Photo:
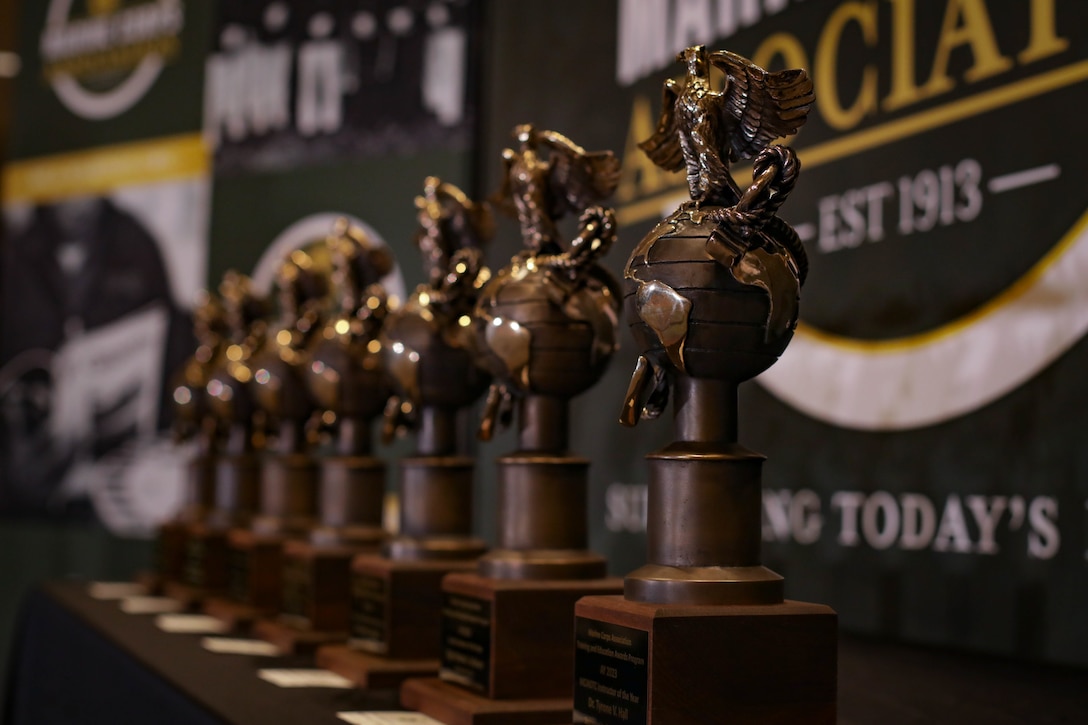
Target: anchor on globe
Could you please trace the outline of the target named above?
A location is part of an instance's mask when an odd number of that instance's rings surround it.
[[[616,223],[613,209],[600,205],[615,189],[619,176],[619,161],[610,151],[588,152],[560,133],[522,124],[513,129],[518,148],[503,150],[504,182],[491,200],[498,209],[517,217],[525,247],[487,286],[476,309],[483,350],[480,363],[495,377],[487,398],[478,437],[490,441],[497,425],[507,425],[513,417],[513,399],[527,395],[566,400],[586,390],[601,377],[616,347],[617,308],[621,293],[612,276],[597,264],[616,239]],[[577,233],[565,247],[556,222],[568,213],[578,213]],[[565,430],[566,422],[549,424]]]

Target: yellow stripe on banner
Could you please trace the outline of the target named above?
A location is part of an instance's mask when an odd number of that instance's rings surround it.
[[[89,150],[11,162],[3,169],[2,189],[4,202],[44,202],[82,195],[100,195],[121,187],[150,184],[207,175],[210,167],[210,155],[201,134],[189,134],[167,138],[122,144]]]
[[[808,147],[797,146],[803,169],[809,169],[917,135],[1034,97],[1088,80],[1088,61],[1080,61],[1066,66],[948,103],[916,114]],[[663,210],[688,198],[685,186],[679,186],[649,198],[617,208],[617,221],[622,226],[664,216]],[[744,169],[738,169],[733,172],[743,189],[747,184]]]

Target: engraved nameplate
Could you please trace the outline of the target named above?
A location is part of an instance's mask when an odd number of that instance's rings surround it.
[[[487,692],[489,685],[489,676],[491,641],[491,604],[487,600],[459,594],[443,593],[442,643],[441,664],[439,675],[442,679],[460,684],[482,692]]]
[[[388,595],[384,578],[358,573],[354,573],[352,577],[350,644],[356,648],[378,654],[388,654],[388,632],[386,619]]]
[[[169,529],[165,526],[160,528],[154,542],[153,554],[157,573],[162,576],[167,577],[171,575],[170,556],[169,556],[171,548],[167,540],[170,535]]]
[[[228,592],[231,599],[238,602],[246,604],[250,603],[250,559],[251,549],[231,547],[228,552]]]
[[[283,575],[283,588],[282,613],[293,620],[297,620],[297,624],[304,626],[310,625],[310,605],[312,596],[310,560],[303,558],[287,557],[284,562]]]
[[[647,724],[648,648],[648,632],[600,621],[576,617],[574,704],[574,722],[604,725],[643,725]]]
[[[194,536],[187,541],[186,548],[185,573],[185,583],[194,587],[200,587],[204,585],[204,571],[207,547],[205,538],[201,536]]]

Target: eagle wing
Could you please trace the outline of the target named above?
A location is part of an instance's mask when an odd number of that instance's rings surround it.
[[[774,139],[795,133],[805,122],[814,98],[812,82],[805,70],[797,69],[769,72],[733,53],[726,51],[717,51],[710,54],[710,62],[729,77],[729,82],[722,94],[724,102],[722,112],[735,120],[736,132],[730,137],[730,155],[733,160],[750,158],[769,145]]]
[[[562,135],[551,131],[542,131],[539,138],[552,150],[549,183],[551,188],[553,201],[559,208],[553,209],[556,218],[568,209],[578,212],[584,211],[588,206],[605,200],[614,192],[620,177],[620,161],[611,151],[587,152]]]
[[[655,133],[649,138],[639,143],[639,146],[656,165],[668,171],[679,171],[685,167],[685,161],[679,138],[675,108],[677,100],[683,89],[684,79],[670,79],[663,85],[662,110]]]
[[[512,197],[513,191],[511,180],[511,169],[516,153],[511,149],[504,149],[502,159],[502,169],[500,187],[488,197],[487,201],[492,207],[504,215],[517,218],[517,211]]]

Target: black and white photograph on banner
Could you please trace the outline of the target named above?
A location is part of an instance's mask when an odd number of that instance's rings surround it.
[[[206,259],[205,232],[208,187],[205,181],[187,180],[124,188],[48,201],[11,201],[3,208],[7,242],[4,260],[2,339],[0,346],[0,441],[4,469],[0,485],[0,512],[81,518],[96,516],[116,531],[140,532],[171,511],[179,495],[180,475],[171,475],[179,455],[169,441],[168,381],[193,348],[190,310],[204,279]]]
[[[476,61],[475,4],[470,0],[390,0],[301,2],[297,0],[248,0],[244,2],[221,3],[213,40],[213,52],[206,60],[205,95],[205,135],[214,151],[217,174],[272,170],[357,157],[413,153],[421,150],[465,148],[471,140],[475,89],[470,86]]]

